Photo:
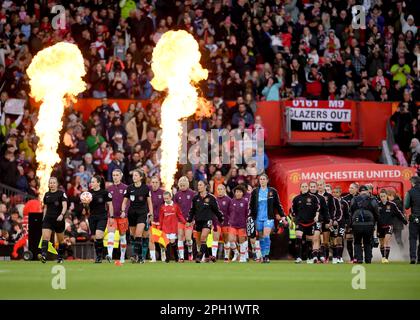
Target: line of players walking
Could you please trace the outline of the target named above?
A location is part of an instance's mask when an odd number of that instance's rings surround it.
[[[364,185],[360,186],[356,183],[352,183],[349,188],[349,193],[341,198],[342,191],[340,187],[332,188],[323,181],[301,182],[301,193],[293,199],[291,213],[296,224],[296,263],[301,263],[304,252],[308,263],[328,262],[330,254],[332,248],[332,263],[343,263],[343,252],[344,240],[346,240],[348,253],[350,257],[350,261],[354,263],[372,263],[372,246],[376,246],[375,241],[378,237],[382,256],[382,263],[388,263],[389,259],[391,239],[396,218],[404,224],[408,223],[402,211],[402,204],[400,200],[396,199],[395,192],[384,190],[380,190],[379,199],[373,196],[369,187]]]
[[[112,262],[115,234],[116,229],[120,235],[120,259],[115,262],[120,264],[125,262],[129,229],[131,249],[130,260],[134,263],[144,263],[148,253],[152,262],[156,262],[158,258],[168,263],[172,256],[176,262],[194,261],[193,237],[196,245],[195,262],[216,262],[219,245],[219,241],[223,241],[224,261],[248,262],[250,251],[255,261],[268,263],[271,243],[270,235],[280,225],[289,230],[291,245],[290,250],[295,256],[297,264],[306,259],[307,263],[327,263],[332,250],[332,263],[343,263],[343,249],[345,240],[351,262],[363,262],[362,244],[366,263],[370,263],[372,258],[372,242],[375,225],[380,242],[383,263],[387,263],[390,251],[390,241],[396,218],[406,225],[406,220],[402,212],[402,205],[393,192],[381,191],[378,199],[374,198],[366,186],[350,185],[348,194],[342,198],[340,186],[332,188],[323,181],[301,182],[301,193],[293,199],[290,213],[286,218],[276,190],[268,186],[268,177],[264,174],[259,177],[259,186],[251,191],[240,185],[233,190],[233,198],[228,197],[224,184],[217,185],[216,196],[210,193],[206,181],[198,181],[197,193],[190,189],[188,177],[181,177],[178,181],[178,190],[174,196],[160,188],[159,177],[152,178],[150,187],[146,185],[144,173],[140,170],[133,171],[133,184],[127,186],[121,182],[123,174],[119,169],[112,172],[113,184],[106,190],[104,180],[99,176],[93,177],[91,183],[91,199],[84,201],[84,213],[88,218],[90,230],[95,240],[96,263],[101,263],[104,252],[104,232],[107,227],[106,261]],[[67,197],[58,187],[57,179],[52,177],[44,201],[43,237],[40,260],[45,263],[51,231],[56,232],[59,243],[58,262],[62,262],[65,247],[63,238],[65,213],[67,208]],[[152,226],[166,233],[169,243],[166,247],[153,242],[150,232]],[[213,241],[210,249],[207,245],[208,237],[211,232]]]

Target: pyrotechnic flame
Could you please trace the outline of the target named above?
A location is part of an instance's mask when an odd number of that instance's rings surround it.
[[[69,43],[62,42],[56,44],[41,51],[34,57],[27,71],[27,73],[30,79],[31,95],[36,101],[42,101],[39,111],[38,120],[35,127],[35,132],[39,139],[36,151],[36,159],[38,163],[37,173],[36,174],[40,182],[40,199],[43,199],[44,194],[48,189],[48,182],[53,166],[61,160],[57,152],[62,124],[62,119],[66,98],[74,99],[74,97],[85,90],[85,84],[82,78],[85,74],[84,62],[82,54],[77,46]]]
[[[208,71],[202,68],[199,61],[201,56],[198,45],[193,36],[184,30],[166,32],[159,40],[153,52],[152,61],[152,69],[154,77],[151,83],[154,88],[159,91],[168,90],[168,94],[161,107],[161,126],[162,130],[161,143],[161,176],[162,182],[166,190],[170,191],[174,181],[181,143],[182,127],[180,120],[194,114],[199,106],[202,114],[207,114],[208,106],[204,99],[199,98],[195,84],[202,80],[207,79]]]

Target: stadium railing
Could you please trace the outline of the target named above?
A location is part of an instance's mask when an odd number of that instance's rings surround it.
[[[71,247],[73,251],[73,257],[76,259],[94,259],[94,246],[93,242],[84,242],[80,243],[72,244]]]
[[[36,199],[36,197],[17,189],[4,184],[0,183],[0,195],[2,194],[6,194],[6,196],[11,198],[10,199],[11,205],[21,204],[33,199]]]

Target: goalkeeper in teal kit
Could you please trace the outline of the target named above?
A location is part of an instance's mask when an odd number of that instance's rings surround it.
[[[262,174],[259,178],[259,186],[252,191],[250,202],[250,215],[255,222],[256,230],[258,233],[262,256],[263,256],[263,263],[269,263],[269,257],[271,242],[270,235],[274,227],[274,220],[282,220],[283,225],[287,225],[287,220],[286,222],[284,211],[280,203],[278,192],[273,188],[268,186],[268,178],[266,174]]]

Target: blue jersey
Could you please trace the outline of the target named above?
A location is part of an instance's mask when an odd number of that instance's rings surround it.
[[[267,187],[264,191],[261,187],[259,190],[258,201],[258,207],[257,220],[262,221],[268,220],[267,206],[268,194],[268,189]]]

